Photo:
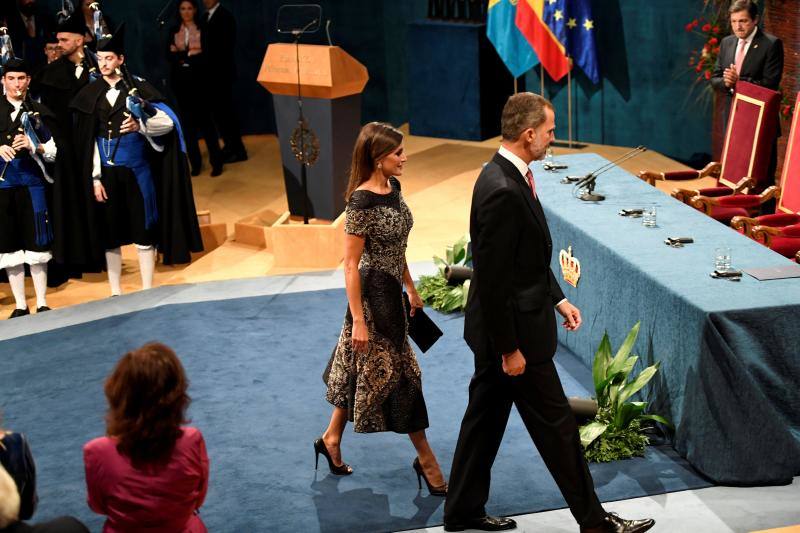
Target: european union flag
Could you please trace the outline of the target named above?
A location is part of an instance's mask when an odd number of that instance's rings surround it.
[[[539,63],[531,46],[515,25],[516,8],[517,0],[489,0],[487,16],[487,36],[508,69],[515,78],[520,77]]]
[[[598,83],[600,79],[595,38],[595,26],[591,11],[590,0],[544,0],[543,19],[558,40],[564,47],[566,52],[594,83]]]

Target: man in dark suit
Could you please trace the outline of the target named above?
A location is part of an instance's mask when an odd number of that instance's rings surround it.
[[[201,25],[201,48],[210,70],[214,74],[208,78],[208,92],[211,103],[212,117],[224,142],[223,152],[225,164],[248,160],[246,150],[242,142],[238,119],[233,99],[233,86],[236,76],[234,48],[236,39],[236,22],[230,11],[220,4],[219,0],[203,0],[206,9]]]
[[[726,95],[728,104],[725,108],[725,121],[726,123],[731,99],[735,93],[737,81],[743,81],[755,84],[777,91],[779,90],[782,76],[784,57],[783,45],[780,39],[759,29],[757,5],[750,0],[735,0],[729,9],[730,20],[733,33],[722,39],[714,71],[710,80],[712,87]],[[777,163],[777,137],[773,149],[767,176],[774,176]]]
[[[470,217],[470,230],[474,269],[466,312],[464,336],[475,357],[475,371],[469,387],[469,403],[463,419],[451,471],[444,515],[445,531],[472,529],[494,531],[512,529],[517,525],[512,519],[486,516],[484,507],[489,495],[490,472],[504,432],[512,404],[516,406],[532,438],[583,532],[644,532],[652,527],[654,520],[629,521],[604,511],[595,493],[592,479],[582,452],[577,426],[552,360],[557,344],[555,310],[563,317],[566,329],[575,331],[581,324],[581,312],[566,300],[550,267],[552,248],[550,234],[528,164],[543,157],[554,136],[555,121],[552,103],[533,93],[521,93],[510,97],[502,111],[502,147],[480,174],[474,188]]]
[[[55,21],[37,6],[36,0],[16,0],[15,8],[10,9],[6,16],[8,29],[15,53],[18,57],[24,58],[35,72],[42,66],[48,63],[44,51],[44,47],[49,35],[54,29]]]

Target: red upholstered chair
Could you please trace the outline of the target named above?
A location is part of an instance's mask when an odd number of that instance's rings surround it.
[[[764,244],[772,250],[788,258],[795,258],[800,251],[800,224],[778,228],[767,226],[755,226],[752,230],[751,236],[755,240]]]
[[[780,228],[800,224],[800,112],[794,112],[781,178],[781,194],[774,213],[754,217],[736,216],[731,221],[731,226],[746,235],[753,236],[754,228],[760,227],[759,240],[766,244],[768,235],[777,239],[777,246],[783,247],[788,244],[780,239],[785,238],[778,232],[772,232],[769,228]],[[796,98],[796,109],[800,109],[800,92]],[[791,258],[794,254],[783,254]]]
[[[731,108],[721,162],[711,163],[699,171],[659,172],[641,171],[639,177],[652,185],[659,180],[690,180],[709,176],[717,178],[716,186],[702,189],[675,189],[671,195],[704,211],[713,217],[727,223],[734,215],[749,216],[755,214],[762,203],[776,196],[780,191],[772,187],[767,172],[777,129],[778,111],[781,97],[780,93],[746,82],[739,82]],[[753,195],[748,199],[716,201],[722,197],[752,192],[763,191],[760,195]],[[699,196],[704,198],[692,205],[692,199]]]

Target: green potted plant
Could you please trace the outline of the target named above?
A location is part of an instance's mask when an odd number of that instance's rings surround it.
[[[465,267],[470,264],[471,260],[469,253],[469,239],[466,235],[451,245],[446,247],[444,259],[434,255],[433,260],[438,267],[438,274],[431,276],[421,276],[417,286],[418,293],[425,303],[435,310],[447,313],[463,310],[466,306],[470,283],[469,279],[455,285],[448,281],[446,271],[453,267]]]
[[[611,344],[606,331],[595,354],[592,372],[598,409],[594,419],[579,428],[580,436],[587,460],[595,462],[604,462],[644,455],[645,448],[649,441],[643,430],[642,423],[647,420],[661,423],[671,428],[672,424],[664,417],[654,414],[645,414],[648,402],[628,401],[651,380],[658,370],[659,362],[644,369],[633,379],[631,373],[639,358],[631,353],[640,329],[640,322],[637,322],[628,334],[624,342],[613,356]]]

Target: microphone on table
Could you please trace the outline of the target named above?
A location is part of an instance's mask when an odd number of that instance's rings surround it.
[[[616,167],[621,163],[639,155],[647,150],[646,146],[640,145],[624,154],[618,158],[605,164],[593,171],[582,177],[578,177],[575,188],[580,189],[585,188],[586,190],[579,198],[584,201],[601,201],[605,199],[604,196],[593,193],[595,183],[598,176],[603,173]],[[568,177],[570,182],[575,181],[574,177]]]

